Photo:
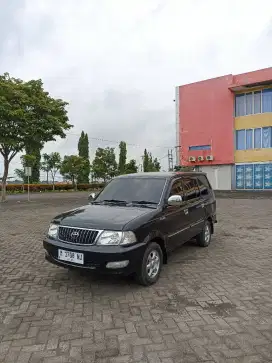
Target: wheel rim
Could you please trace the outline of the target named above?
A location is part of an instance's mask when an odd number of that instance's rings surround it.
[[[206,225],[205,228],[204,234],[204,238],[206,243],[209,243],[210,239],[210,230],[209,225]]]
[[[160,256],[158,252],[159,251],[153,250],[149,253],[147,260],[146,268],[147,274],[150,278],[155,278],[159,271],[160,267]]]

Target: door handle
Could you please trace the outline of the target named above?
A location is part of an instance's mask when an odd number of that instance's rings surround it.
[[[188,209],[185,209],[184,212],[186,216],[188,213]]]

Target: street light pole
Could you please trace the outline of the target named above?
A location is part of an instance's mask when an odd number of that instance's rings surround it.
[[[32,174],[32,168],[30,167],[25,167],[25,175],[27,176],[28,186],[28,203],[30,200],[30,177]]]
[[[28,174],[28,203],[30,200],[30,188],[29,183],[30,185],[30,179]]]
[[[181,162],[179,155],[180,151],[178,150],[182,147],[180,145],[176,145],[178,146],[175,146],[176,152],[176,166],[178,166],[182,163]]]

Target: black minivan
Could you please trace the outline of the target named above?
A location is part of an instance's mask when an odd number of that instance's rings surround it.
[[[205,247],[209,245],[216,221],[216,203],[214,193],[207,178],[205,173],[195,172],[154,172],[123,175],[112,179],[98,195],[91,194],[88,205],[64,213],[54,218],[51,223],[46,237],[43,243],[46,253],[45,258],[52,263],[69,268],[75,267],[100,271],[129,275],[134,274],[140,284],[147,286],[153,284],[158,280],[163,263],[167,263],[168,253],[194,237],[199,246]]]

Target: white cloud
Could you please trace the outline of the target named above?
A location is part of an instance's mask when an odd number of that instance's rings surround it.
[[[52,0],[29,0],[21,1],[21,7],[16,7],[17,0],[2,0],[1,13],[7,15],[0,18],[1,49],[0,54],[0,74],[7,70],[13,75],[24,79],[42,78],[47,89],[54,95],[70,102],[69,111],[71,121],[75,126],[72,134],[79,134],[83,128],[92,137],[118,141],[122,139],[141,147],[129,147],[130,156],[139,158],[145,146],[149,147],[156,156],[163,157],[167,152],[166,148],[152,148],[157,145],[168,146],[175,146],[175,120],[174,87],[181,84],[231,73],[240,73],[260,68],[271,66],[272,52],[271,44],[272,40],[271,22],[272,6],[271,0],[238,0],[165,0],[129,0],[77,0],[56,1]],[[76,152],[77,136],[71,134],[66,140],[62,140],[53,147],[65,153]],[[91,145],[94,149],[98,146],[107,146],[106,142],[91,140]],[[46,150],[53,148],[52,144],[47,146]],[[18,157],[13,164],[15,168],[18,161]]]

